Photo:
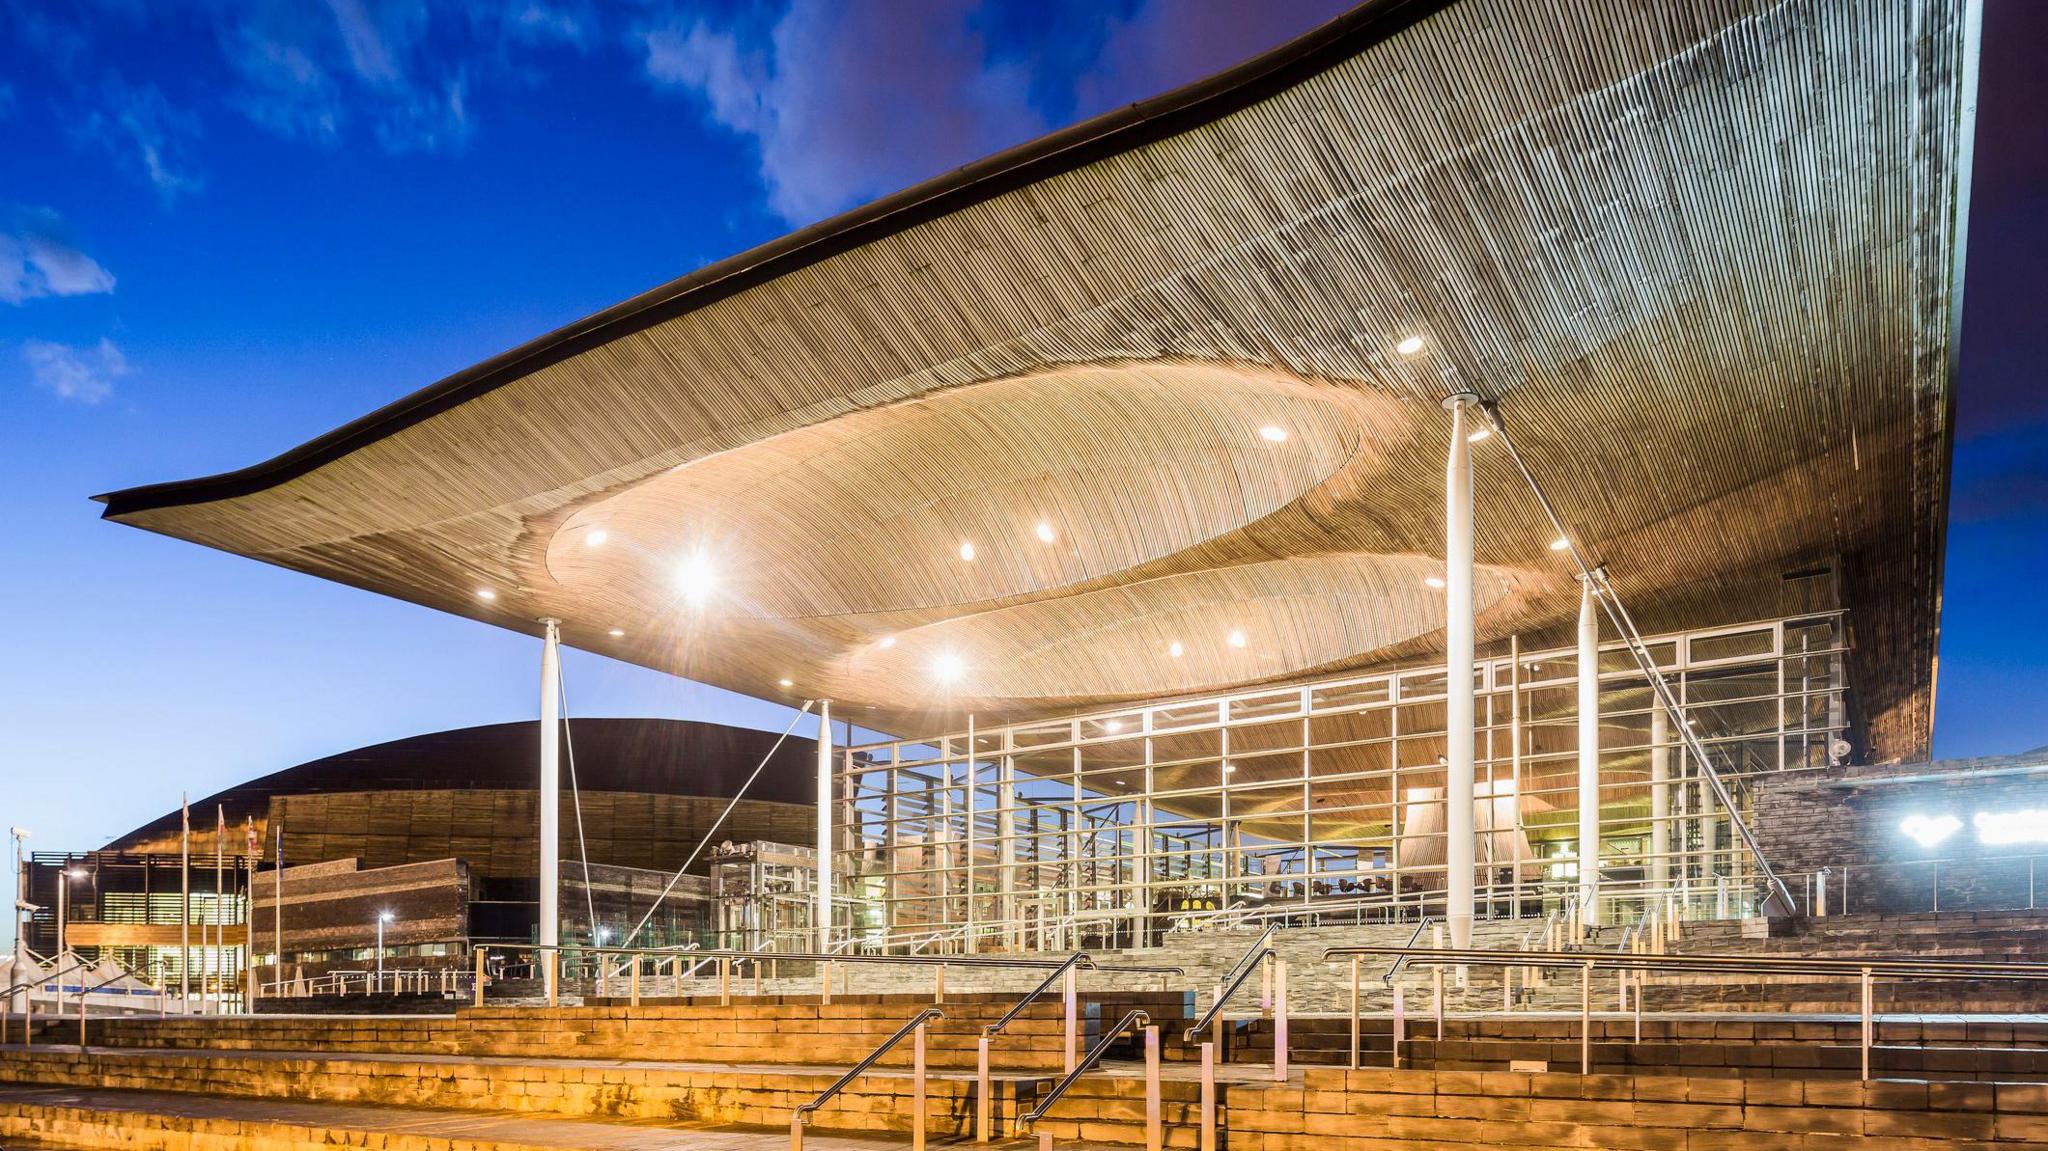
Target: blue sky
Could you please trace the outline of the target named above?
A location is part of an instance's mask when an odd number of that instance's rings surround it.
[[[1343,6],[1330,0],[1261,5],[1225,1],[769,0],[759,4],[575,3],[564,0],[223,0],[0,3],[0,308],[0,487],[9,502],[0,591],[8,610],[0,683],[0,820],[32,827],[37,848],[90,848],[193,795],[302,760],[420,731],[534,715],[536,650],[532,639],[97,521],[90,493],[239,467],[278,452],[455,370],[727,254],[1052,128],[1211,72],[1306,29]],[[2048,392],[2037,379],[2048,345],[2029,269],[2048,261],[2042,130],[2018,112],[2048,97],[2023,60],[2025,0],[1993,0],[1973,247],[1937,752],[2000,753],[2048,742],[2048,627],[2037,610],[2007,611],[2011,573],[2048,564]],[[566,669],[573,714],[685,714],[780,729],[783,709],[575,652]]]

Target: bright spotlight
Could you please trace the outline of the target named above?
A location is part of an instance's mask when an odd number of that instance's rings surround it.
[[[1266,425],[1259,429],[1259,436],[1268,442],[1275,443],[1285,442],[1289,437],[1289,432],[1285,428],[1275,425]]]
[[[1248,639],[1245,633],[1241,630],[1233,630],[1228,634],[1227,639],[1230,646],[1241,648],[1247,646]]]
[[[887,649],[893,647],[896,642],[896,637],[892,635],[887,635],[880,639],[877,646],[882,649]]]
[[[1552,541],[1549,546],[1550,550],[1561,552],[1569,549],[1571,545],[1568,537],[1560,536]]]
[[[676,583],[679,590],[691,606],[700,606],[716,587],[717,574],[707,554],[700,549],[679,565],[676,571]]]
[[[1468,443],[1475,444],[1482,442],[1490,437],[1491,433],[1490,429],[1482,427],[1468,434],[1467,438]]]
[[[965,673],[965,664],[959,655],[949,652],[939,654],[933,661],[932,672],[935,678],[943,683],[954,683]]]
[[[613,638],[621,638],[626,634],[622,628],[610,628],[607,634]]]
[[[1424,339],[1418,335],[1412,335],[1398,341],[1395,347],[1396,352],[1403,356],[1412,356],[1421,350],[1424,345]]]
[[[487,588],[478,588],[475,593],[477,599],[486,602],[491,602],[496,600],[497,594],[494,590]]]
[[[1432,575],[1425,578],[1424,583],[1429,587],[1433,589],[1442,589],[1446,587],[1446,581],[1441,577]]]
[[[608,540],[608,532],[601,528],[595,528],[586,534],[584,541],[587,547],[600,547]]]
[[[1047,544],[1053,543],[1056,537],[1054,529],[1049,522],[1041,521],[1035,526],[1035,534],[1040,541]]]
[[[1178,659],[1184,655],[1184,646],[1181,642],[1176,640],[1170,643],[1168,650],[1170,657]]]
[[[958,550],[959,558],[966,563],[974,561],[976,554],[975,545],[970,541],[963,540],[960,544]]]
[[[793,687],[793,680],[788,678],[782,678],[778,680],[778,686],[785,688],[789,688]]]

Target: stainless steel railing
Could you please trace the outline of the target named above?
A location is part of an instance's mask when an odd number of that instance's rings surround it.
[[[1083,1057],[1029,1110],[1018,1116],[1019,1127],[1036,1126],[1078,1080],[1097,1064],[1110,1047],[1132,1026],[1144,1027],[1150,1020],[1149,1012],[1134,1008],[1102,1034]],[[1160,1144],[1161,1113],[1159,1083],[1159,1055],[1157,1030],[1149,1027],[1145,1031],[1147,1098],[1147,1146],[1156,1150]],[[1040,1132],[1040,1148],[1050,1148],[1050,1133]]]
[[[1747,956],[1699,954],[1638,954],[1627,952],[1543,952],[1354,946],[1326,949],[1325,962],[1345,957],[1398,956],[1437,967],[1458,966],[1573,968],[1580,972],[1581,1073],[1591,1071],[1591,977],[1595,970],[1612,970],[1633,978],[1633,1002],[1639,1040],[1645,975],[1656,973],[1693,973],[1737,975],[1855,977],[1859,987],[1861,1075],[1869,1080],[1871,1052],[1876,1043],[1872,983],[1878,978],[1902,980],[2007,980],[2048,982],[2048,963],[1954,961],[1885,957],[1840,959],[1806,956]],[[1354,994],[1351,1009],[1353,1067],[1358,1060],[1359,1004]]]
[[[802,1151],[804,1126],[810,1116],[868,1070],[907,1036],[915,1035],[913,1062],[913,1145],[916,1151],[923,1151],[926,1139],[926,1079],[924,1029],[929,1022],[944,1018],[944,1010],[929,1006],[907,1021],[866,1056],[816,1097],[796,1107],[791,1118],[791,1150]]]

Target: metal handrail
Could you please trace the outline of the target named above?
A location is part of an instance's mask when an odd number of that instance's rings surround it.
[[[1470,949],[1407,949],[1383,946],[1343,946],[1325,950],[1324,961],[1347,956],[1407,956],[1412,962],[1448,965],[1589,967],[1598,970],[1658,971],[1777,975],[1856,975],[1866,972],[1879,977],[1950,979],[2048,980],[2048,963],[1977,962],[1883,958],[1832,959],[1820,957],[1699,954],[1649,955],[1563,951],[1537,952]]]
[[[1280,928],[1280,924],[1269,924],[1232,966],[1224,974],[1221,982],[1229,982],[1234,979],[1242,968],[1252,963],[1254,954],[1268,943],[1271,938]]]
[[[945,1017],[942,1008],[927,1007],[906,1022],[876,1048],[811,1101],[798,1105],[792,1115],[792,1125],[801,1125],[807,1116],[822,1106],[865,1072],[898,1043],[927,1022]]]
[[[1425,915],[1418,923],[1407,942],[1402,949],[1403,955],[1392,964],[1382,978],[1383,986],[1391,986],[1393,982],[1406,962],[1406,952],[1414,947],[1424,931],[1437,921],[1437,916]]]
[[[74,971],[89,969],[90,964],[81,959],[72,966],[58,971],[40,974],[36,979],[15,984],[0,990],[0,997],[10,997],[22,991],[31,991],[38,985],[52,978],[57,978]]]
[[[695,959],[771,959],[782,961],[914,965],[919,966],[978,967],[1044,970],[1061,966],[1066,961],[1050,959],[1008,959],[985,956],[920,956],[843,954],[812,952],[761,952],[722,949],[688,953]],[[519,950],[542,951],[576,951],[588,954],[677,954],[673,949],[595,948],[563,945],[523,945]],[[1096,964],[1091,969],[1109,973],[1158,974],[1185,975],[1185,969],[1177,965]]]
[[[1141,1026],[1150,1021],[1149,1013],[1143,1009],[1132,1009],[1113,1027],[1105,1032],[1076,1064],[1048,1093],[1033,1109],[1018,1116],[1019,1125],[1036,1124],[1080,1077],[1097,1064],[1110,1045],[1135,1023]]]
[[[1211,1025],[1227,1003],[1249,978],[1260,960],[1267,956],[1277,954],[1274,948],[1263,945],[1263,938],[1262,943],[1247,951],[1240,960],[1235,977],[1220,987],[1214,1001],[1201,1017],[1184,1032],[1184,1041],[1193,1042]]]
[[[999,1034],[1019,1015],[1071,970],[1096,968],[1091,956],[1084,952],[1075,952],[1064,962],[1048,974],[1043,981],[1011,1006],[1000,1019],[983,1027],[983,1036],[991,1038]]]

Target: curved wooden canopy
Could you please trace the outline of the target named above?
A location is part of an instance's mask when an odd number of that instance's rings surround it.
[[[1858,633],[1853,682],[1875,752],[1924,755],[1929,743],[1967,145],[1964,0],[1793,0],[1562,6],[1543,0],[1383,0],[1227,74],[1063,132],[706,269],[465,372],[295,451],[243,472],[107,496],[107,517],[525,631],[554,616],[575,645],[758,695],[824,696],[873,709],[873,725],[924,723],[949,710],[1014,717],[1421,657],[1439,645],[1443,605],[1426,583],[1440,556],[1446,393],[1468,389],[1497,400],[1532,465],[1648,629],[1677,628],[1790,611],[1783,574],[1820,564],[1840,572]],[[1577,598],[1521,479],[1485,444],[1476,445],[1482,641],[1559,629]],[[694,563],[717,572],[716,590],[692,604],[676,573]]]

